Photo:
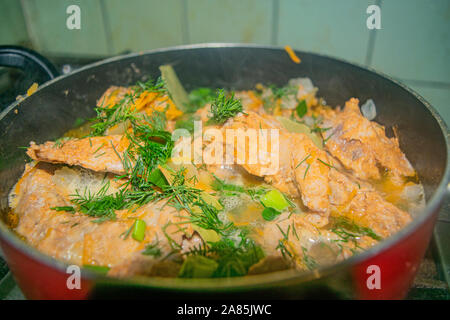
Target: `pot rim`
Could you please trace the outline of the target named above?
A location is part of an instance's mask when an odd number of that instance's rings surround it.
[[[358,264],[375,256],[414,233],[422,225],[438,210],[445,196],[450,194],[450,135],[447,125],[436,110],[421,96],[411,88],[387,75],[370,67],[331,56],[307,51],[294,50],[301,56],[303,53],[325,58],[341,63],[352,65],[375,74],[391,82],[405,90],[421,102],[430,112],[439,125],[444,138],[447,154],[447,161],[443,177],[438,186],[427,203],[425,209],[414,218],[412,222],[392,236],[380,242],[366,251],[357,254],[336,264],[320,267],[312,272],[301,272],[293,270],[278,271],[265,274],[231,278],[191,279],[148,277],[137,277],[129,279],[117,279],[98,274],[82,267],[83,278],[125,285],[139,285],[148,288],[154,287],[168,289],[179,289],[218,292],[232,288],[238,290],[246,290],[279,284],[290,281],[304,282],[329,275]],[[111,57],[82,67],[68,74],[59,76],[43,84],[36,92],[42,90],[56,82],[81,72],[106,64],[125,59],[165,52],[195,49],[216,48],[244,48],[265,49],[277,51],[285,51],[281,46],[232,43],[203,43],[197,44],[183,45],[156,49]],[[0,238],[18,251],[44,265],[64,273],[69,264],[58,260],[42,253],[18,238],[3,221],[0,221]],[[30,97],[26,96],[24,100],[14,102],[0,113],[0,121],[19,104]]]

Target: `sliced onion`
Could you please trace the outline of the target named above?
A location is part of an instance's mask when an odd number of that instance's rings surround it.
[[[361,107],[361,111],[364,117],[371,121],[372,120],[376,117],[377,113],[376,112],[376,106],[373,100],[372,99],[368,99]]]

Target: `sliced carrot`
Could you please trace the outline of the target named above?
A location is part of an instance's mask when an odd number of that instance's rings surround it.
[[[37,91],[38,87],[38,84],[37,83],[33,83],[27,91],[27,96],[29,96],[33,94],[33,93]]]
[[[288,45],[286,45],[285,48],[285,50],[288,54],[291,59],[294,63],[298,64],[302,61],[301,60],[295,53],[292,48]]]

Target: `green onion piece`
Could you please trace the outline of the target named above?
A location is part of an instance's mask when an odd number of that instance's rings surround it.
[[[276,209],[276,210],[281,212],[285,209],[290,205],[289,203],[281,192],[276,189],[273,189],[261,197],[261,201],[264,206]]]
[[[297,115],[301,118],[307,113],[307,105],[305,100],[303,100],[299,102],[296,108]]]
[[[132,238],[140,242],[143,241],[143,240],[145,236],[146,225],[145,221],[141,220],[142,219],[137,219],[134,224],[132,235]]]
[[[106,274],[110,269],[110,268],[106,266],[88,265],[83,265],[83,268],[87,269],[91,271],[103,274]]]
[[[72,213],[76,211],[74,207],[70,206],[60,206],[58,207],[52,207],[49,209],[57,211],[63,211],[67,212]]]
[[[270,221],[274,220],[276,216],[280,214],[280,212],[275,209],[270,207],[266,207],[262,212],[262,216],[266,221]]]
[[[190,256],[186,259],[181,267],[180,271],[178,276],[184,278],[211,278],[218,267],[218,263],[212,259],[198,255],[194,256]]]

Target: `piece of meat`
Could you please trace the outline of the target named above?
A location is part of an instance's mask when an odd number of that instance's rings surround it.
[[[352,220],[359,225],[370,228],[378,235],[384,238],[392,235],[401,229],[412,220],[409,214],[383,199],[379,193],[375,191],[369,191],[363,190],[358,192],[350,202],[348,206],[342,214]]]
[[[330,264],[344,259],[349,257],[362,248],[369,248],[378,242],[367,236],[361,237],[355,241],[340,241],[340,237],[327,228],[318,228],[315,224],[310,222],[310,214],[288,214],[286,213],[279,216],[276,220],[265,223],[261,232],[261,236],[255,238],[256,243],[262,247],[267,256],[272,257],[283,257],[288,263],[292,263],[297,269],[303,270],[307,270],[311,267],[311,263],[318,262],[325,264]],[[327,250],[327,261],[321,261],[317,258],[312,261],[307,261],[318,255],[318,248],[322,248]]]
[[[328,175],[330,170],[328,158],[326,153],[315,146],[311,139],[303,134],[291,134],[290,142],[293,147],[291,157],[291,165],[294,171],[295,180],[300,192],[303,203],[309,208],[316,212],[327,213],[329,209],[329,196],[330,192]]]
[[[249,112],[234,119],[230,126],[233,129],[241,129],[245,130],[250,129],[258,130],[263,129],[276,129],[279,133],[278,154],[275,155],[271,154],[266,158],[269,160],[267,164],[263,164],[260,157],[256,164],[245,163],[240,165],[244,168],[251,174],[262,177],[269,183],[281,191],[295,197],[301,197],[304,204],[309,208],[314,211],[325,214],[328,212],[329,202],[328,172],[329,170],[327,154],[316,146],[309,137],[303,134],[287,132],[276,119],[268,115],[259,115],[253,112]],[[258,142],[257,156],[271,149],[271,146],[262,145]],[[246,161],[249,157],[247,153],[251,152],[248,143],[246,143],[247,147],[237,144],[235,149],[246,147]],[[268,174],[264,172],[269,168],[276,168],[275,172]],[[274,143],[269,138],[267,142]]]
[[[117,154],[122,157],[123,153],[129,145],[128,139],[122,135],[112,135],[110,136],[103,136],[78,139],[72,139],[64,141],[60,144],[48,141],[40,145],[31,142],[29,147],[27,153],[33,160],[52,163],[57,163],[80,166],[94,171],[103,172],[109,172],[121,175],[125,173],[121,160]]]
[[[330,170],[329,175],[330,197],[329,196],[330,203],[333,207],[338,208],[347,205],[353,198],[356,194],[358,190],[358,185],[350,180],[347,176],[336,170]]]
[[[249,112],[236,117],[222,127],[225,143],[229,143],[226,139],[226,129],[241,130],[245,132],[249,129],[256,130],[259,140],[256,147],[253,145],[256,150],[256,154],[251,154],[256,158],[256,163],[249,163],[251,149],[248,137],[245,141],[245,144],[241,144],[238,140],[234,145],[234,154],[235,164],[237,161],[239,151],[245,155],[245,163],[237,163],[244,168],[250,174],[260,177],[264,177],[265,181],[271,184],[277,189],[294,197],[298,197],[298,189],[293,178],[291,166],[291,156],[290,135],[275,118],[267,115],[260,115],[254,112]],[[278,130],[279,136],[278,149],[275,145],[273,150],[278,150],[278,154],[272,154],[271,151],[273,142],[271,137],[267,137],[266,144],[260,143],[263,135],[261,129],[266,130],[274,129]],[[269,130],[264,134],[270,134]],[[225,148],[228,151],[227,145]]]
[[[415,176],[415,171],[403,153],[400,149],[397,137],[389,138],[386,136],[384,127],[374,122],[368,120],[361,114],[358,103],[358,99],[353,98],[346,102],[344,110],[335,114],[337,115],[324,121],[323,127],[331,127],[333,128],[322,133],[326,141],[326,149],[335,157],[340,160],[345,167],[352,170],[357,177],[363,179],[380,179],[381,175],[379,166],[386,168],[393,174],[399,176]]]
[[[383,198],[379,192],[367,184],[359,185],[343,174],[335,170],[330,170],[330,186],[331,190],[330,194],[331,210],[334,216],[343,216],[361,226],[370,228],[378,235],[384,238],[393,234],[402,228],[411,221],[411,216]]]
[[[117,220],[109,220],[99,223],[93,223],[97,219],[78,212],[72,213],[50,209],[54,207],[73,206],[69,199],[70,192],[63,184],[54,184],[55,166],[41,162],[35,166],[28,166],[23,176],[14,187],[10,196],[10,204],[14,213],[18,215],[19,221],[15,231],[24,237],[27,242],[42,252],[58,259],[80,265],[89,265],[112,266],[122,263],[134,254],[143,250],[147,244],[157,243],[163,256],[172,251],[171,242],[181,245],[184,235],[192,236],[193,231],[190,224],[181,224],[188,219],[186,215],[167,205],[164,201],[150,203],[133,211],[125,210],[116,211]],[[145,239],[141,243],[133,239],[130,234],[125,236],[132,226],[136,218],[146,221]],[[91,184],[86,181],[86,188]]]

